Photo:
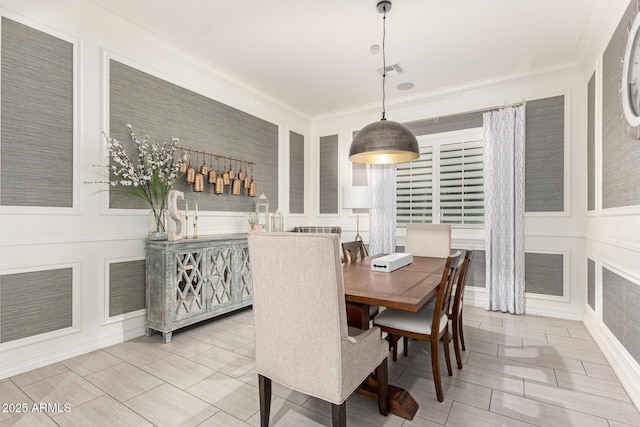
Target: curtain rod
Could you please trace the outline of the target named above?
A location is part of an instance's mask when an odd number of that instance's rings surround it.
[[[425,119],[428,120],[432,120],[437,124],[441,118],[442,119],[457,116],[465,115],[469,114],[491,112],[500,110],[506,108],[514,107],[518,107],[524,105],[526,105],[526,101],[519,101],[519,102],[508,104],[502,104],[504,105],[488,108],[482,108],[458,113],[454,113],[435,117],[431,119]],[[412,123],[426,120],[424,119],[420,119],[407,123]]]

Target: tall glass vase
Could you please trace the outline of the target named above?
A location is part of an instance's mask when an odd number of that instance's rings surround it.
[[[157,209],[152,209],[149,213],[149,226],[148,239],[150,240],[157,241],[168,240],[168,234],[167,230],[168,226],[167,221],[167,213],[166,209],[155,208]]]

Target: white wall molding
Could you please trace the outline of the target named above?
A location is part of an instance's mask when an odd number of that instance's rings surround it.
[[[583,320],[585,325],[605,356],[636,408],[640,408],[640,366],[614,336],[604,324],[597,319],[593,311],[587,306]]]

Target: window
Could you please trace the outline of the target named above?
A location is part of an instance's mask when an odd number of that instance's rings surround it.
[[[482,128],[451,132],[426,136],[418,138],[421,156],[410,163],[397,164],[397,223],[400,228],[408,223],[446,223],[461,227],[484,227],[483,148]]]

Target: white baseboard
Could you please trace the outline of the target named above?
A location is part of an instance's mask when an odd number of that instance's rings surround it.
[[[118,333],[102,336],[98,339],[78,343],[77,345],[65,346],[59,349],[54,348],[50,348],[46,351],[35,351],[31,353],[33,357],[16,357],[15,360],[8,360],[7,363],[3,362],[0,366],[0,379],[7,378],[59,362],[129,340],[146,334],[146,326],[136,325],[132,328],[122,330]]]
[[[596,319],[595,314],[588,306],[585,310],[583,322],[598,345],[611,366],[634,405],[640,410],[640,364],[636,361],[613,335],[603,323]]]
[[[583,317],[583,310],[576,310],[568,304],[555,302],[544,301],[527,298],[525,308],[527,314],[582,321]],[[465,294],[464,303],[478,307],[486,307],[486,292],[484,288],[480,288],[466,287]]]

